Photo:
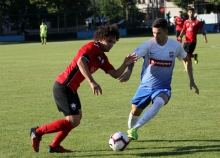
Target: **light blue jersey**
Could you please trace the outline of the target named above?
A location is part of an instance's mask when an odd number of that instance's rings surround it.
[[[155,39],[152,39],[145,42],[136,49],[133,53],[136,53],[138,56],[138,58],[143,58],[143,62],[141,76],[141,82],[139,87],[136,92],[136,93],[131,101],[131,104],[133,104],[142,109],[146,108],[154,98],[158,95],[162,93],[166,94],[168,98],[168,101],[171,97],[171,84],[173,69],[175,64],[175,60],[176,56],[179,60],[181,60],[187,56],[187,55],[182,46],[178,41],[171,39],[168,38],[167,43],[163,46],[158,45]]]
[[[154,38],[145,42],[136,49],[133,53],[136,53],[138,56],[138,58],[143,58],[143,63],[142,67],[140,88],[153,89],[166,89],[170,90],[171,88],[171,84],[173,69],[175,64],[175,60],[176,56],[179,60],[181,60],[187,56],[185,55],[187,55],[182,46],[178,41],[168,38],[167,43],[163,46],[158,45],[155,39]]]

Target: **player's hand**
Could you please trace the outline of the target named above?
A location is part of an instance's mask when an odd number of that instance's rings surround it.
[[[120,83],[125,82],[126,82],[130,79],[131,73],[132,72],[128,70],[118,78],[118,82],[122,82]]]
[[[127,65],[127,66],[131,64],[136,62],[138,58],[139,57],[135,54],[137,53],[132,53],[134,54],[129,54],[124,60],[125,65]]]
[[[181,41],[182,39],[179,35],[177,39],[179,41]]]
[[[93,91],[93,94],[98,96],[99,94],[102,95],[102,90],[100,86],[100,85],[95,82],[91,82],[90,85]]]
[[[195,89],[195,93],[198,94],[199,94],[199,90],[195,83],[194,82],[190,82],[190,89],[191,91],[193,87]]]

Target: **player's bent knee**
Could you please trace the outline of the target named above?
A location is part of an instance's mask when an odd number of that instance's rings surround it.
[[[70,122],[73,128],[77,127],[80,123],[80,119],[79,121]]]
[[[71,124],[73,128],[77,127],[80,123],[81,117],[80,115],[69,115],[71,116],[67,116],[66,118]]]

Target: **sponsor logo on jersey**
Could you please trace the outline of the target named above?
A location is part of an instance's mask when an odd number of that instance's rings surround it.
[[[174,56],[174,52],[169,52],[170,59],[171,58],[175,57]]]
[[[151,58],[150,59],[150,64],[154,66],[163,67],[171,67],[172,63],[172,61],[166,60],[159,60]]]
[[[74,110],[76,109],[76,104],[75,103],[71,103],[70,105],[73,111]]]

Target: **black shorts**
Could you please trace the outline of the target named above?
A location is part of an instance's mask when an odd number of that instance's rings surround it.
[[[181,30],[176,30],[176,37],[180,37],[179,36],[181,32]]]
[[[183,45],[185,52],[187,52],[189,54],[193,54],[194,51],[196,47],[196,43],[184,43],[184,47]]]
[[[81,109],[81,105],[80,100],[77,93],[73,93],[73,91],[68,87],[57,82],[55,82],[53,87],[53,91],[54,97],[58,110],[64,113],[65,116],[74,115],[78,115],[79,113],[78,109]]]

